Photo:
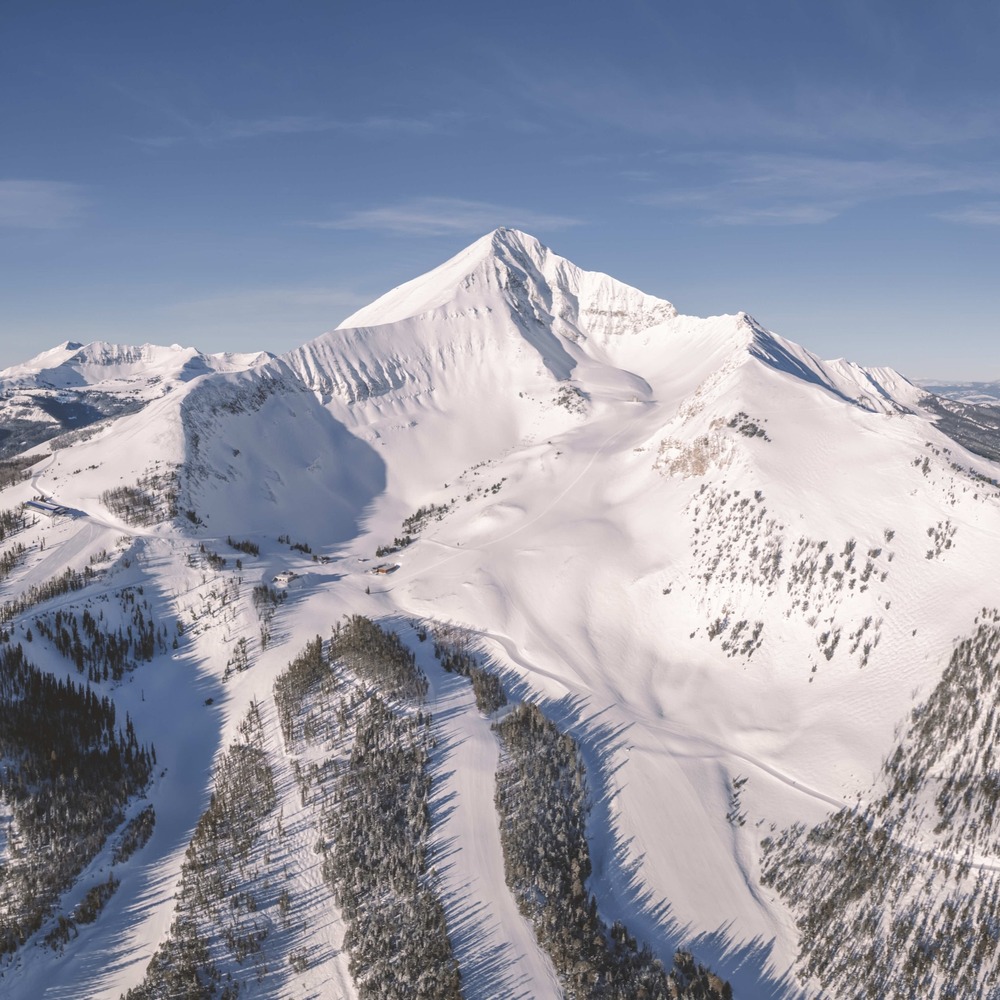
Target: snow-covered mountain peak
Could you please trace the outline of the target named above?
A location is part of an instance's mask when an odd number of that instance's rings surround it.
[[[68,341],[23,363],[0,371],[0,423],[15,431],[0,439],[0,457],[13,448],[25,449],[66,432],[78,431],[95,423],[140,409],[153,401],[185,387],[210,374],[243,371],[260,366],[274,357],[266,352],[206,355],[191,347],[118,344],[102,341],[85,344]]]
[[[604,338],[645,329],[677,314],[671,303],[648,295],[603,273],[585,271],[548,249],[534,237],[516,230],[500,228],[484,236],[435,269],[392,290],[343,321],[337,329],[381,326],[442,311],[450,315],[507,307],[521,322],[550,322],[555,332],[574,339],[593,336]]]
[[[185,381],[211,371],[239,371],[261,364],[271,357],[268,352],[205,354],[194,348],[179,345],[163,346],[149,344],[129,345],[98,341],[84,345],[77,342],[67,341],[57,347],[44,352],[21,364],[0,371],[0,381],[23,388],[31,387],[61,389],[119,382],[147,381],[173,377]]]
[[[610,378],[628,399],[645,391],[629,373],[616,372],[622,365],[612,358],[643,333],[678,316],[672,305],[601,273],[585,271],[518,230],[498,229],[484,236],[434,270],[395,288],[344,321],[340,326],[287,355],[286,360],[310,389],[350,404],[385,397],[426,401],[449,385],[448,393],[481,400],[484,392],[492,398],[508,393],[517,399],[553,393],[552,383],[581,378],[584,370],[602,369],[602,385]]]
[[[68,340],[58,345],[44,351],[26,361],[0,371],[0,379],[11,379],[36,374],[41,371],[61,365],[84,347],[82,343]]]

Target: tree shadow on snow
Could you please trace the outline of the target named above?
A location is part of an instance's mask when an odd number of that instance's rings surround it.
[[[571,695],[560,699],[540,699],[525,681],[511,669],[503,670],[506,691],[519,701],[533,701],[561,730],[571,733],[577,741],[584,759],[592,801],[587,825],[593,870],[588,886],[597,898],[600,915],[608,924],[619,919],[640,942],[646,942],[668,970],[672,966],[674,952],[682,948],[693,952],[695,959],[729,981],[738,1000],[802,1000],[805,995],[788,973],[777,976],[769,963],[774,944],[759,938],[738,940],[733,935],[731,925],[724,925],[709,933],[698,932],[691,926],[678,923],[668,900],[653,895],[642,877],[644,856],[636,854],[631,839],[624,839],[614,814],[613,799],[620,786],[614,777],[624,764],[630,723],[612,724],[600,718],[605,712],[591,712],[585,698]]]

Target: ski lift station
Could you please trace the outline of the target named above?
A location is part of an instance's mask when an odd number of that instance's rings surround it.
[[[25,508],[31,511],[42,514],[50,518],[66,514],[66,508],[50,501],[29,500],[25,502]]]

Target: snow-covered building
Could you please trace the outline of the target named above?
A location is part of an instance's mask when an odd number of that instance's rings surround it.
[[[25,507],[30,510],[36,512],[41,513],[50,518],[65,514],[67,509],[59,505],[48,501],[29,500],[25,502]]]

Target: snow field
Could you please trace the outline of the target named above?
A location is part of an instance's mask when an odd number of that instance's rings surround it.
[[[402,287],[284,360],[250,359],[158,369],[152,355],[116,376],[135,379],[154,369],[172,388],[147,388],[154,402],[32,469],[32,483],[10,488],[4,506],[42,491],[88,515],[31,529],[34,548],[4,587],[13,595],[131,535],[131,568],[119,562],[94,592],[142,582],[167,622],[179,614],[191,628],[177,652],[144,666],[110,694],[157,750],[156,830],[150,843],[122,869],[122,885],[102,916],[56,959],[30,945],[4,980],[16,997],[70,994],[111,998],[136,981],[167,928],[184,848],[208,796],[211,759],[231,741],[251,699],[262,703],[278,785],[290,883],[304,907],[293,944],[316,956],[315,964],[287,986],[352,996],[339,920],[324,893],[309,844],[312,817],[299,798],[269,705],[273,680],[305,642],[351,612],[382,621],[436,620],[464,626],[480,637],[514,694],[536,699],[580,741],[596,794],[591,827],[595,892],[605,918],[620,917],[665,960],[680,942],[730,980],[741,998],[776,997],[798,951],[797,930],[779,898],[759,885],[760,839],[797,821],[812,826],[841,804],[864,800],[900,723],[938,681],[956,638],[967,634],[980,607],[997,603],[989,568],[1000,556],[997,491],[973,476],[1000,472],[940,433],[919,411],[919,392],[897,373],[820,360],[741,316],[694,319],[603,276],[581,273],[520,233],[482,240],[434,273]],[[438,748],[434,763],[437,872],[470,996],[557,996],[550,968],[505,887],[491,794],[497,746],[463,679],[442,674],[425,644],[413,643],[431,680]],[[181,499],[203,522],[128,527],[101,507],[103,489],[137,480],[154,458],[187,465]],[[262,651],[249,588],[285,569],[300,574],[275,616],[272,644]],[[398,554],[395,574],[373,577],[374,549],[400,535],[403,519],[431,502],[448,508]],[[260,542],[260,558],[245,558],[239,599],[220,598],[237,574],[226,534]],[[753,654],[728,655],[722,644],[740,621],[764,626]],[[792,587],[792,565],[837,557],[824,582]],[[241,636],[250,641],[251,667],[222,684],[223,670]],[[220,573],[187,562],[202,542],[230,562]],[[780,551],[781,573],[769,581],[753,551]],[[60,657],[35,645],[40,667],[70,675]],[[849,637],[871,618],[861,641],[873,644],[864,666]],[[47,370],[76,354],[68,345],[36,363]],[[308,543],[318,560],[278,540]]]

